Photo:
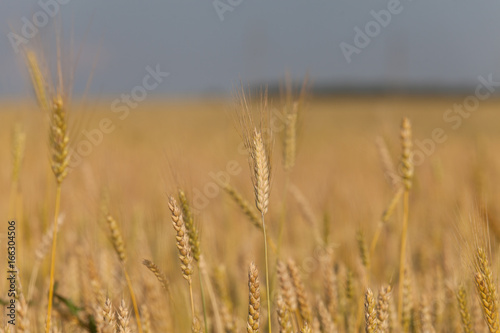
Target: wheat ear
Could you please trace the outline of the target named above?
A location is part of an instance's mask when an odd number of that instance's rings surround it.
[[[317,303],[318,311],[320,319],[321,329],[322,332],[330,332],[332,333],[337,332],[335,325],[330,313],[324,303],[318,295],[317,299]]]
[[[201,253],[199,235],[198,230],[194,223],[194,219],[193,214],[186,195],[184,191],[179,188],[178,191],[178,195],[183,217],[186,228],[189,238],[189,244],[191,248],[193,258],[199,267],[201,265],[200,261]],[[205,329],[205,333],[208,333],[208,323],[206,306],[204,289],[202,279],[201,269],[198,269],[199,277],[200,289],[203,309]],[[211,298],[212,303],[216,301]]]
[[[376,304],[375,299],[373,293],[369,287],[365,294],[365,331],[368,333],[373,333],[378,332],[378,322],[376,310]]]
[[[254,180],[255,202],[258,210],[264,215],[267,213],[269,203],[270,189],[270,171],[268,158],[261,133],[256,128],[254,131],[252,156],[254,168]]]
[[[250,205],[248,201],[244,199],[242,195],[234,188],[228,184],[220,184],[223,188],[229,195],[237,205],[241,208],[242,212],[246,215],[252,224],[258,229],[262,230],[262,226],[260,218],[254,208]]]
[[[290,313],[282,296],[280,293],[277,297],[276,301],[277,309],[278,321],[280,329],[280,333],[291,333],[293,332],[293,328],[291,322]]]
[[[475,260],[476,272],[474,278],[476,286],[476,289],[479,295],[482,311],[483,309],[483,315],[490,332],[500,332],[500,327],[498,309],[498,298],[496,290],[496,283],[493,278],[490,266],[485,252],[483,248],[479,247],[478,246],[476,254],[476,262]]]
[[[181,268],[183,276],[188,282],[189,286],[191,305],[192,318],[196,317],[195,316],[194,303],[192,287],[192,273],[193,275],[192,262],[193,259],[191,247],[189,243],[189,237],[183,217],[180,209],[174,197],[170,195],[169,200],[169,208],[172,214],[171,218],[174,229],[176,232],[176,242],[179,253],[179,257],[181,264]]]
[[[142,319],[143,329],[144,333],[152,333],[151,324],[150,313],[148,308],[146,305],[142,305],[141,307]]]
[[[472,333],[473,331],[472,327],[471,316],[469,310],[467,298],[467,293],[466,289],[464,285],[460,285],[458,289],[458,291],[456,295],[459,309],[462,326],[464,333]]]
[[[124,300],[122,299],[119,307],[116,313],[117,323],[117,333],[131,333],[131,331],[129,321],[129,313],[126,305]]]
[[[299,313],[303,323],[312,324],[312,314],[308,299],[307,298],[307,294],[298,269],[295,263],[292,259],[288,259],[288,266],[287,264],[288,269],[297,299]]]
[[[149,260],[145,259],[143,261],[143,265],[145,265],[155,276],[161,285],[164,290],[168,293],[169,293],[169,284],[168,280],[166,276],[160,269],[156,264]]]
[[[117,254],[121,264],[130,294],[134,310],[138,328],[139,332],[142,333],[142,329],[138,307],[134,291],[133,290],[132,283],[127,271],[125,264],[127,260],[124,241],[116,220],[108,213],[106,217],[106,221],[110,230],[112,243],[116,253]]]
[[[392,292],[392,286],[388,286],[380,289],[377,301],[377,312],[378,328],[380,333],[389,333],[389,311],[390,303]]]
[[[252,262],[249,268],[248,278],[249,296],[248,320],[247,323],[247,333],[258,333],[260,324],[260,286],[259,282],[258,271],[254,263]]]
[[[189,239],[189,243],[191,248],[193,259],[197,262],[199,262],[200,254],[201,254],[199,236],[198,230],[194,224],[194,218],[185,193],[181,188],[178,191],[179,200],[180,204],[185,225],[188,233]]]

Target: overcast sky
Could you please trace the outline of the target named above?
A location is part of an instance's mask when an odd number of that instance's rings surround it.
[[[15,53],[8,32],[16,32],[22,38],[22,28],[36,23],[33,14],[42,22],[35,37],[24,40],[30,46],[42,44],[54,35],[59,24],[67,36],[73,36],[75,50],[81,49],[75,86],[77,93],[83,91],[89,74],[95,66],[91,87],[93,94],[112,95],[127,91],[140,84],[147,73],[146,68],[158,66],[170,74],[154,92],[163,94],[202,93],[214,91],[230,92],[241,81],[247,83],[275,82],[282,79],[287,70],[298,80],[308,71],[314,84],[386,84],[419,85],[426,84],[450,86],[475,85],[478,76],[492,74],[500,79],[500,2],[491,0],[470,1],[462,0],[400,0],[381,1],[323,0],[217,0],[218,11],[212,1],[166,0],[104,0],[61,0],[56,17],[44,25],[43,18],[49,16],[40,4],[53,2],[57,0],[24,1],[14,0],[0,0],[0,95],[22,95],[30,92],[20,56]],[[363,31],[368,27],[372,36],[352,53],[348,62],[340,45],[354,51],[356,27]],[[390,21],[383,15],[384,22],[376,24],[372,11],[379,12],[391,13]],[[71,45],[69,38],[63,38],[63,44]]]

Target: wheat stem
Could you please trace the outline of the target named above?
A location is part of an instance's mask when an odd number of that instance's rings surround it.
[[[265,264],[266,286],[267,307],[268,315],[268,319],[269,333],[271,333],[272,329],[271,326],[271,305],[270,292],[269,275],[268,254],[267,238],[266,231],[266,227],[265,222],[264,213],[262,213],[262,222],[264,237]]]
[[[399,283],[398,308],[398,317],[401,322],[402,317],[403,297],[403,285],[405,270],[405,262],[407,237],[408,225],[408,215],[409,195],[409,191],[405,190],[403,198],[403,227],[401,239],[400,260]]]
[[[52,247],[51,257],[50,276],[49,294],[47,316],[46,327],[45,332],[50,333],[52,307],[54,290],[54,278],[55,270],[56,248],[57,237],[58,217],[60,208],[61,190],[61,185],[59,182],[56,189],[56,194],[54,222],[53,226]]]
[[[131,297],[131,300],[133,305],[137,323],[139,333],[143,333],[141,323],[138,306],[136,300],[131,281],[129,276],[125,268],[124,264],[122,265],[123,267],[124,273]]]

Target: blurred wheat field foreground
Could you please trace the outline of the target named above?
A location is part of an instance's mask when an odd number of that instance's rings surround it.
[[[311,98],[303,105],[297,126],[295,165],[285,172],[283,138],[288,135],[281,102],[272,98],[275,139],[269,163],[271,168],[268,208],[265,220],[268,243],[269,289],[266,280],[264,239],[254,196],[260,185],[252,185],[248,157],[228,102],[214,99],[184,100],[147,100],[122,119],[103,101],[88,112],[68,112],[69,147],[74,153],[69,175],[62,185],[51,332],[270,332],[267,301],[269,296],[273,332],[500,332],[497,287],[499,265],[497,239],[500,235],[499,184],[500,99],[485,100],[468,118],[447,122],[442,115],[463,97],[358,97]],[[0,301],[2,305],[2,332],[44,332],[49,284],[51,234],[56,186],[50,164],[48,116],[29,101],[4,101],[0,115],[0,184],[0,211],[5,220],[0,229],[0,246],[5,254],[9,218],[16,221],[16,263],[18,271],[15,326],[8,325],[9,282],[5,268],[0,271]],[[408,230],[402,266],[400,257],[404,215],[403,195],[383,224],[383,216],[396,194],[402,192],[401,185],[391,183],[390,164],[394,165],[395,177],[402,178],[400,124],[405,116],[411,121],[414,173],[408,197]],[[13,163],[18,148],[24,157],[18,173],[19,184],[14,186]],[[245,212],[225,188],[227,182],[249,204]],[[183,234],[190,232],[190,216],[200,243],[195,244]],[[136,315],[130,290],[132,288],[138,311]]]

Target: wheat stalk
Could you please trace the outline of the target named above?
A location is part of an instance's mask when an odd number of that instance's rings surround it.
[[[403,204],[403,225],[401,239],[400,259],[399,280],[398,318],[402,319],[403,295],[403,284],[405,271],[406,249],[408,226],[408,217],[409,195],[412,184],[413,171],[412,154],[412,138],[411,125],[408,118],[403,118],[400,134],[401,138],[402,146],[401,165],[402,177],[405,190],[404,189]]]
[[[284,143],[284,168],[286,172],[291,171],[295,164],[296,154],[297,123],[299,110],[299,102],[294,102],[292,108],[286,108],[285,119]]]

